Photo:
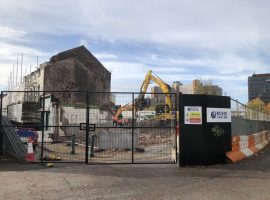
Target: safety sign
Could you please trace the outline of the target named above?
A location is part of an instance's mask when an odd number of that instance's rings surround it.
[[[202,124],[202,107],[198,106],[185,106],[184,109],[185,113],[184,114],[185,118],[185,122],[183,123],[188,124]]]

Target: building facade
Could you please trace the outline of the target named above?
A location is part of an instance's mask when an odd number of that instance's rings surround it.
[[[181,85],[180,88],[180,92],[183,94],[194,94],[193,91],[194,91],[193,86],[192,84],[187,84],[185,85]]]
[[[165,95],[164,95],[162,90],[159,86],[155,86],[151,88],[151,100],[156,102],[157,103],[165,103]]]
[[[174,93],[179,93],[180,92],[180,88],[183,84],[179,81],[174,81],[171,87],[171,92]]]
[[[263,102],[268,103],[270,102],[270,73],[266,73],[268,74],[253,74],[252,76],[248,77],[248,97],[249,101],[253,99],[258,98],[262,100]]]
[[[103,112],[100,108],[111,101],[110,93],[98,93],[101,92],[110,92],[111,82],[111,73],[84,47],[84,45],[76,48],[65,51],[51,57],[50,61],[42,64],[32,73],[24,77],[24,81],[15,88],[13,92],[7,93],[3,98],[3,112],[15,123],[34,125],[44,123],[52,126],[67,125],[75,123],[73,118],[78,116],[85,121],[86,119],[86,91],[91,92],[88,99],[90,107],[90,111],[93,117],[92,121],[106,121],[105,118],[111,118],[106,111],[103,115]],[[43,109],[43,101],[45,110],[44,117],[44,122],[41,121],[41,112]],[[58,136],[61,129],[51,131],[51,133],[57,132]]]

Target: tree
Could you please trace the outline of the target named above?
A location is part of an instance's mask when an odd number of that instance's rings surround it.
[[[266,106],[267,113],[270,114],[270,104],[269,102]]]
[[[195,84],[194,93],[197,94],[202,94],[215,95],[222,96],[223,92],[222,88],[216,85],[214,85],[212,84],[212,80],[208,79],[206,80],[195,80]]]
[[[267,113],[269,113],[270,109],[269,110],[270,106],[268,103],[267,107],[264,102],[258,98],[254,98],[256,99],[251,99],[253,100],[249,101],[247,105],[251,108],[257,110]]]

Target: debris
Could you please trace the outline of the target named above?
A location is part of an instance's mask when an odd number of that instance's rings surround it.
[[[53,167],[53,163],[47,163],[47,167]]]
[[[63,159],[59,156],[55,156],[54,154],[48,154],[50,155],[45,155],[43,158],[44,161],[59,161]]]

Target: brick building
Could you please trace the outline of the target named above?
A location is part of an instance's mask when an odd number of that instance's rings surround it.
[[[66,104],[70,106],[85,106],[86,102],[86,94],[82,92],[67,92],[70,91],[78,91],[101,92],[110,92],[111,82],[111,74],[84,46],[80,46],[73,49],[61,52],[51,57],[50,61],[40,65],[40,67],[30,74],[24,77],[24,81],[14,90],[26,91],[23,93],[19,93],[15,92],[9,93],[3,98],[3,109],[6,110],[8,116],[16,122],[32,124],[40,123],[40,117],[41,99],[43,95],[41,91],[45,91],[46,102],[51,101],[56,102],[62,106]],[[89,100],[90,105],[97,107],[110,101],[110,93],[105,94],[91,93]],[[47,118],[49,118],[49,113],[45,113],[48,114]],[[65,92],[59,92],[61,91],[67,91]]]

